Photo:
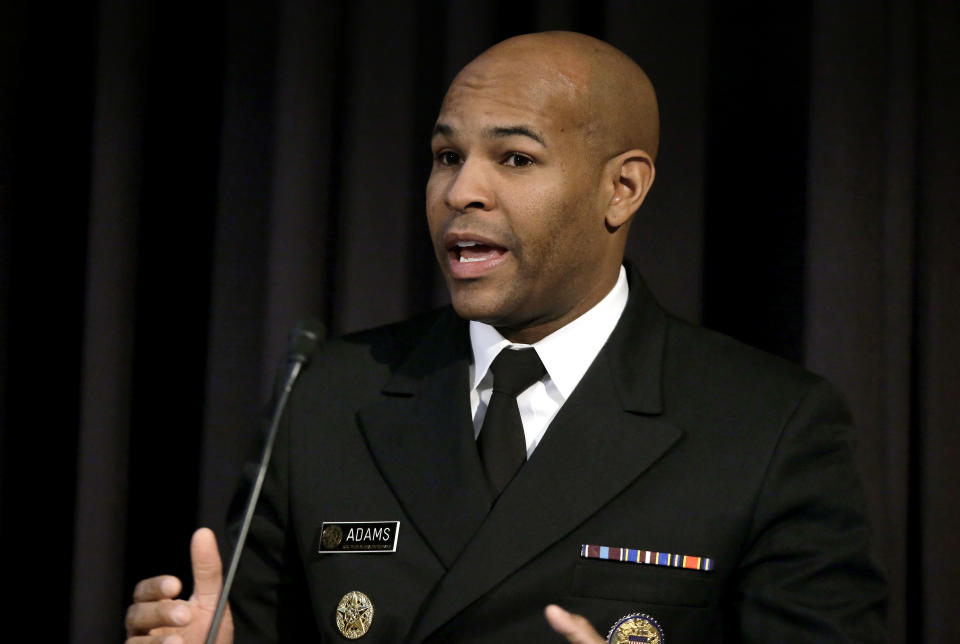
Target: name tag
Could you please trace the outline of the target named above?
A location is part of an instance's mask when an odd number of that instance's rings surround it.
[[[320,554],[396,552],[399,529],[399,521],[379,521],[377,522],[322,522],[317,552]]]

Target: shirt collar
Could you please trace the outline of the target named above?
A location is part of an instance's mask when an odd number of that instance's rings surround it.
[[[513,343],[503,337],[493,326],[470,320],[469,329],[474,361],[472,388],[476,389],[484,379],[492,362],[504,347],[534,347],[543,363],[549,377],[565,400],[569,397],[611,334],[626,306],[629,290],[625,269],[621,266],[617,282],[608,294],[592,308],[576,319],[532,345]]]

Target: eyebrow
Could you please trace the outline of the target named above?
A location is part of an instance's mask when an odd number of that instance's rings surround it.
[[[436,137],[437,135],[452,136],[454,130],[448,125],[438,122],[434,127],[430,138]]]
[[[484,128],[482,131],[483,136],[487,138],[503,138],[513,136],[525,136],[537,142],[543,146],[547,147],[542,137],[530,127],[523,125],[513,125],[511,126],[493,126]],[[449,136],[453,136],[454,132],[453,128],[446,124],[438,122],[434,127],[432,137],[439,135]]]
[[[524,136],[530,138],[546,147],[546,145],[542,138],[532,129],[527,126],[521,125],[513,125],[515,126],[497,127],[492,127],[484,128],[483,135],[488,138],[498,138],[514,136]]]

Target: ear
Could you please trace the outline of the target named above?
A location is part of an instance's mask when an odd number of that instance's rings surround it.
[[[655,175],[655,167],[651,156],[642,150],[634,149],[620,154],[609,161],[610,179],[613,185],[613,192],[607,208],[606,223],[609,227],[616,229],[627,223],[642,204],[653,183]]]

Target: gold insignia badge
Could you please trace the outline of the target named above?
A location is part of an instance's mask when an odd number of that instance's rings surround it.
[[[360,591],[351,591],[343,596],[336,609],[336,625],[343,636],[349,639],[358,639],[367,633],[372,623],[374,612],[374,607],[370,598]]]
[[[624,616],[618,620],[610,630],[607,640],[609,644],[631,644],[637,642],[652,644],[664,644],[664,637],[663,630],[655,619],[648,615],[639,613]]]
[[[321,544],[325,549],[330,550],[337,548],[341,543],[343,536],[342,528],[339,525],[333,524],[324,527],[321,534]]]

